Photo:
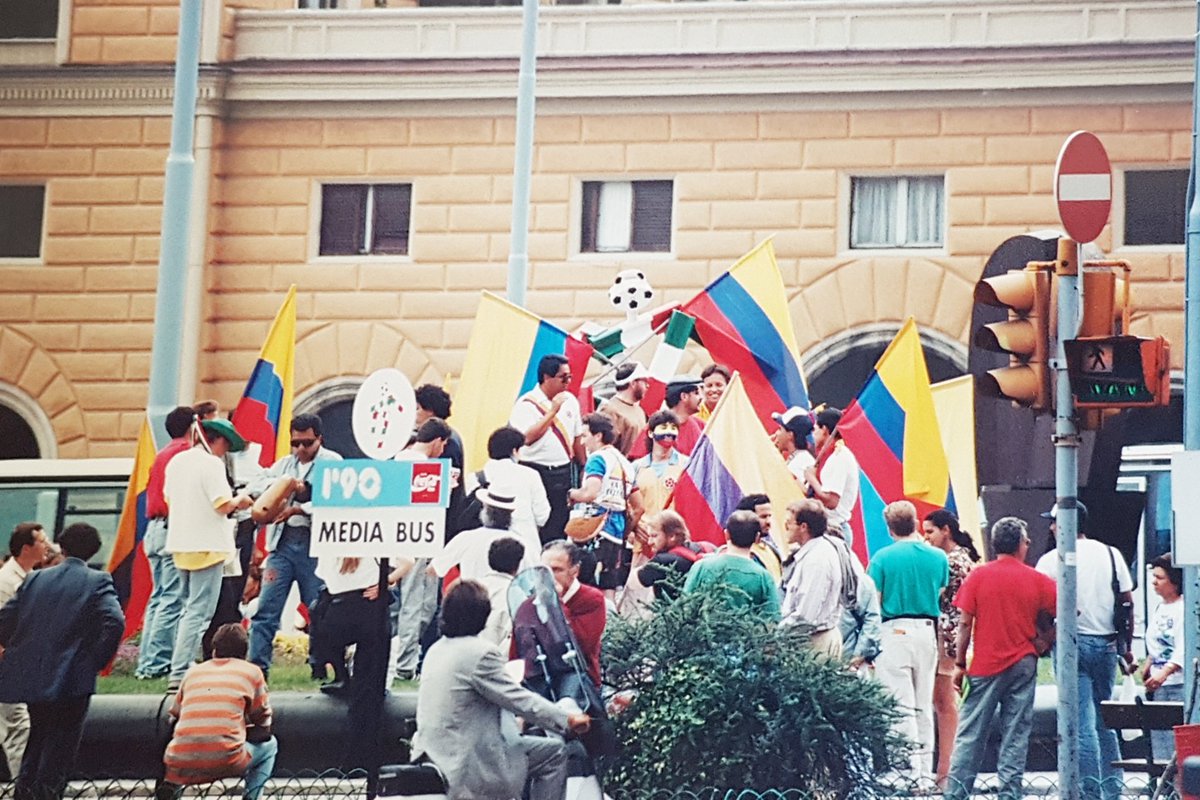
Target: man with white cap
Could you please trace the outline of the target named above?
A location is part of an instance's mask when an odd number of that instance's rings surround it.
[[[1122,669],[1132,669],[1133,659],[1128,638],[1117,635],[1132,630],[1132,579],[1123,555],[1115,548],[1087,537],[1088,509],[1082,502],[1077,502],[1078,538],[1076,544],[1076,583],[1078,618],[1078,727],[1081,788],[1085,797],[1111,799],[1119,797],[1123,786],[1123,772],[1111,765],[1121,757],[1116,732],[1105,726],[1100,714],[1100,703],[1111,698],[1119,658],[1124,660]],[[1035,566],[1038,571],[1057,581],[1058,555],[1056,547],[1041,557]],[[1050,529],[1052,535],[1057,533],[1056,520],[1059,508],[1057,503],[1041,517],[1051,520]],[[1122,611],[1125,631],[1117,631],[1115,613],[1118,606]]]
[[[615,384],[617,391],[598,411],[612,420],[616,436],[615,447],[628,458],[640,433],[647,425],[647,416],[640,404],[649,388],[650,374],[640,362],[632,361],[623,364],[617,368],[615,375]]]
[[[809,467],[815,466],[816,461],[810,449],[808,439],[814,428],[813,420],[808,410],[794,405],[782,413],[773,413],[772,418],[779,426],[772,435],[772,441],[783,457],[792,475],[802,486],[806,486],[804,474]]]
[[[481,518],[483,526],[470,530],[462,531],[443,548],[430,562],[429,569],[439,577],[444,577],[453,567],[458,566],[461,579],[480,581],[491,571],[488,558],[491,543],[503,538],[516,538],[525,546],[525,554],[521,563],[521,569],[538,565],[540,556],[540,547],[536,539],[532,541],[511,529],[513,512],[517,509],[517,501],[514,492],[498,485],[491,484],[477,490],[475,495],[482,505]]]

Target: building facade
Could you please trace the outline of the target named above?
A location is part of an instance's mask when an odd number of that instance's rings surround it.
[[[618,321],[605,292],[620,269],[643,269],[663,300],[686,300],[764,237],[773,237],[814,399],[841,398],[907,316],[921,324],[934,379],[965,370],[973,287],[990,252],[1008,236],[1059,226],[1051,186],[1057,153],[1072,130],[1091,129],[1104,141],[1114,166],[1114,214],[1096,246],[1134,264],[1135,333],[1170,337],[1181,367],[1183,334],[1183,207],[1191,142],[1194,5],[1186,0],[911,0],[788,0],[784,2],[666,3],[541,8],[527,307],[564,327]],[[415,382],[453,382],[461,368],[480,289],[503,292],[509,244],[519,8],[410,7],[297,9],[279,0],[204,0],[190,252],[186,281],[182,398],[211,397],[233,407],[288,285],[299,286],[296,391],[302,411],[343,404],[362,375],[397,365]],[[0,456],[129,456],[146,405],[179,3],[162,0],[38,0],[0,38]]]

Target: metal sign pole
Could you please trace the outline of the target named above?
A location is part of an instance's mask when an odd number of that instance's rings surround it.
[[[1068,375],[1063,342],[1076,336],[1079,322],[1078,246],[1072,239],[1060,238],[1056,271],[1058,282],[1056,343],[1052,366],[1056,376],[1055,433],[1056,544],[1058,561],[1057,610],[1057,636],[1055,670],[1058,693],[1058,711],[1057,715],[1059,795],[1062,800],[1079,800],[1080,790],[1078,719],[1079,713],[1076,537],[1078,532],[1077,511],[1079,438],[1074,417],[1075,411]]]

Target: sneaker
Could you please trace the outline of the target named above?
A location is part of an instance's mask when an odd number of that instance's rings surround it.
[[[414,670],[406,670],[402,669],[395,672],[395,679],[401,681],[412,681],[416,679],[416,674]]]

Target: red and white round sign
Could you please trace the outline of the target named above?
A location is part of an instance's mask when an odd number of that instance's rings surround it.
[[[1103,144],[1089,131],[1077,131],[1068,138],[1059,154],[1054,176],[1055,196],[1060,218],[1069,237],[1079,243],[1089,243],[1097,238],[1108,220],[1111,208],[1112,190],[1111,165]]]

